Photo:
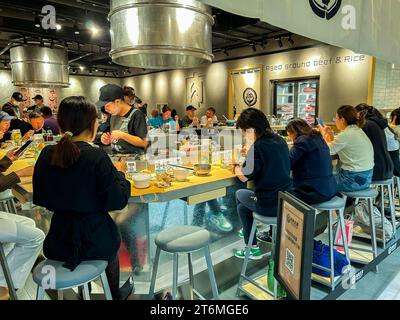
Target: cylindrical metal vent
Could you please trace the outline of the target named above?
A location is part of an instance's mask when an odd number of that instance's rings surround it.
[[[66,49],[59,47],[51,48],[33,44],[29,44],[27,45],[16,45],[10,49],[10,63],[12,71],[12,81],[15,86],[40,87],[69,87],[68,59]]]
[[[194,0],[111,0],[111,10],[109,16],[111,27],[111,41],[112,47],[110,55],[115,63],[125,66],[152,69],[168,69],[197,67],[211,62],[213,58],[212,51],[212,27],[214,23],[210,7]]]

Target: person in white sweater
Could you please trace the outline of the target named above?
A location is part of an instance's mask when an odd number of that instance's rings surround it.
[[[363,190],[368,188],[372,180],[374,164],[374,153],[371,141],[361,128],[363,124],[358,118],[356,109],[352,106],[346,105],[340,107],[337,111],[335,122],[340,132],[335,138],[330,127],[324,127],[320,129],[329,146],[331,155],[338,155],[341,166],[335,175],[339,192],[347,192]]]

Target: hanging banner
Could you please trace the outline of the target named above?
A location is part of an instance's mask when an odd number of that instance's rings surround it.
[[[247,1],[237,0],[199,0],[205,3],[232,13],[253,18],[258,18],[265,22],[303,36],[333,45],[349,49],[355,52],[370,55],[391,63],[400,63],[400,39],[399,35],[400,25],[400,1],[396,0],[252,0],[250,6]]]

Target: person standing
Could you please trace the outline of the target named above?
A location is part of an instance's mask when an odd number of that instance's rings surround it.
[[[36,112],[40,112],[41,108],[44,107],[45,107],[44,100],[43,96],[39,94],[37,94],[33,99],[35,104],[27,108],[27,112],[32,112],[32,111]]]
[[[2,110],[8,113],[9,110],[13,110],[18,119],[21,119],[22,115],[22,113],[20,107],[20,103],[26,101],[26,99],[24,99],[22,94],[19,92],[14,92],[11,97],[10,101],[3,105]]]
[[[110,123],[110,132],[104,132],[101,138],[101,142],[105,145],[113,144],[111,152],[115,153],[141,155],[144,154],[144,150],[148,146],[147,135],[147,126],[145,117],[143,113],[127,104],[124,99],[124,93],[122,88],[116,85],[110,84],[103,86],[100,90],[100,99],[96,104],[98,108],[105,107],[105,110],[111,114]]]

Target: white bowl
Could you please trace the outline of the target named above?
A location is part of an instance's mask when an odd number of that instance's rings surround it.
[[[133,174],[132,176],[132,180],[136,188],[141,189],[149,188],[150,186],[150,182],[152,178],[153,177],[149,174],[146,174],[140,173],[138,174]]]
[[[186,169],[173,169],[173,174],[176,180],[181,182],[186,181],[190,173],[190,171]]]

